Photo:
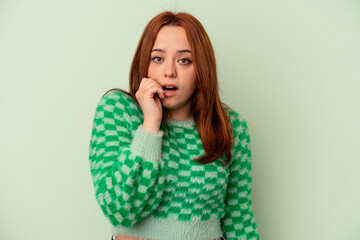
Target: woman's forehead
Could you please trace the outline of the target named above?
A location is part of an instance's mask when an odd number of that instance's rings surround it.
[[[190,45],[187,38],[186,33],[184,28],[177,26],[165,26],[160,29],[160,30],[157,36],[154,44],[153,49],[158,49],[163,50],[163,52],[171,51],[174,52],[183,51],[180,53],[187,52],[182,50],[190,50]]]

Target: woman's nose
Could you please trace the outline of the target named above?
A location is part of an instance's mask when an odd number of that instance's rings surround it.
[[[175,63],[169,62],[168,62],[166,66],[165,71],[164,77],[175,78],[177,74],[176,71],[174,64]]]

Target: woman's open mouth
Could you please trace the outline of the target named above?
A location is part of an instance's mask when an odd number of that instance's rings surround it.
[[[172,87],[164,86],[163,89],[164,89],[165,97],[169,97],[175,95],[178,90],[178,88],[176,87]]]

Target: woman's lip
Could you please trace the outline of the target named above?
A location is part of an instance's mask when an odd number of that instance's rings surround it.
[[[175,91],[167,91],[164,93],[165,97],[170,97],[176,94],[178,90],[177,88]]]
[[[176,87],[177,89],[177,86],[173,84],[166,84],[162,85],[163,89],[165,87]]]

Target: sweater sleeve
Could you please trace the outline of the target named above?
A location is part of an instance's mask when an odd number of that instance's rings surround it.
[[[93,181],[96,200],[105,216],[115,227],[120,226],[130,228],[136,223],[150,215],[159,205],[162,195],[164,187],[163,162],[161,161],[161,152],[163,131],[161,130],[157,133],[147,132],[140,124],[132,135],[130,130],[134,120],[139,120],[138,116],[134,116],[134,109],[131,109],[129,104],[126,104],[129,99],[120,94],[110,93],[101,99],[96,109],[91,135],[89,151],[89,157],[90,169]]]
[[[251,196],[252,190],[252,167],[251,163],[252,161],[250,135],[248,126],[245,120],[237,112],[233,111],[231,116],[235,137],[235,141],[232,154],[233,158],[229,166],[229,177],[225,203],[225,214],[221,221],[221,226],[224,236],[228,240],[258,240],[259,236],[257,226],[253,212]]]

